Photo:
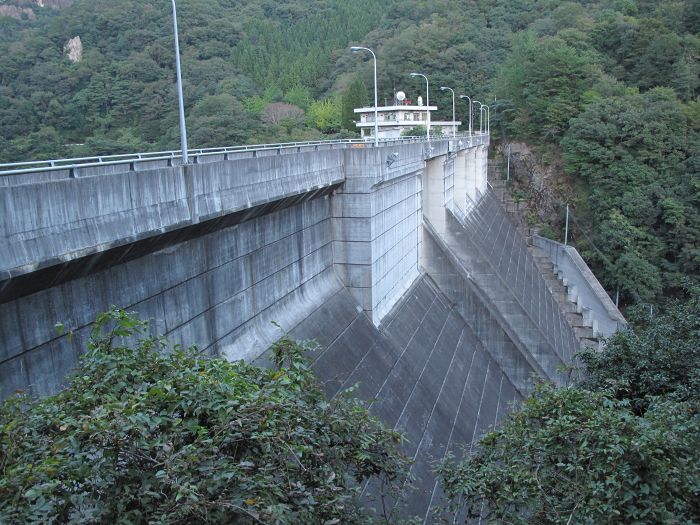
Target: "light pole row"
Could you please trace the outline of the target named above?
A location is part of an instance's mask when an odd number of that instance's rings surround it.
[[[421,73],[412,72],[414,73],[410,73],[410,77],[417,77],[419,76],[424,78],[426,82],[426,136],[428,141],[430,141],[430,112],[429,108],[430,104],[429,99],[429,81],[427,76]]]
[[[378,103],[377,80],[377,62],[375,53],[369,48],[357,46],[354,46],[350,48],[353,52],[357,52],[363,50],[368,52],[372,55],[374,64],[374,129],[374,142],[375,146],[378,146]]]
[[[176,5],[175,0],[171,0],[173,21],[178,101],[182,156],[182,164],[188,164],[189,160],[186,125],[184,107],[178,30]],[[377,60],[376,55],[372,49],[360,46],[353,46],[349,49],[354,52],[363,51],[370,53],[373,59],[374,101],[374,144],[378,147],[378,97],[377,74]],[[483,120],[484,108],[486,108],[486,132],[490,132],[490,107],[478,101],[473,101],[468,95],[460,95],[460,99],[467,98],[469,102],[469,135],[472,136],[472,104],[480,104],[480,133],[484,131]],[[428,142],[430,139],[429,78],[423,73],[411,72],[410,77],[423,77],[426,82],[426,135]],[[443,91],[449,90],[452,95],[452,110],[453,136],[456,136],[455,92],[452,88],[444,86],[439,89]]]
[[[490,133],[490,107],[476,100],[472,101],[470,97],[466,95],[459,95],[460,100],[465,98],[469,100],[469,135],[472,136],[472,105],[479,104],[480,108],[479,121],[479,129],[480,133]],[[378,145],[378,129],[377,64],[376,54],[369,48],[357,46],[352,46],[350,49],[354,52],[362,50],[371,53],[374,63],[374,124],[374,131],[375,145]],[[426,135],[428,142],[430,139],[429,78],[423,73],[411,72],[410,77],[423,77],[426,82]],[[441,91],[449,90],[452,95],[452,107],[453,137],[456,135],[455,92],[451,87],[441,86]],[[486,114],[486,122],[484,122],[484,114]]]

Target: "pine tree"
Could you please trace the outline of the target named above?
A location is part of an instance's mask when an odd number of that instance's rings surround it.
[[[366,86],[360,78],[355,78],[343,95],[342,100],[342,127],[347,130],[356,131],[354,109],[368,105],[369,100],[368,91]]]

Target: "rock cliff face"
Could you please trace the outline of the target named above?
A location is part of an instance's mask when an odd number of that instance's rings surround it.
[[[74,0],[35,0],[36,4],[41,7],[48,7],[56,9],[64,8],[70,6]]]
[[[82,61],[83,47],[82,42],[79,36],[75,36],[66,43],[64,47],[64,52],[69,60],[74,63]]]

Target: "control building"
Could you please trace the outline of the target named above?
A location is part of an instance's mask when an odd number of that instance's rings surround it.
[[[418,97],[417,104],[406,98],[404,92],[398,91],[394,98],[394,105],[377,107],[378,127],[378,135],[380,139],[396,138],[413,134],[410,130],[418,126],[427,127],[428,119],[430,119],[430,132],[432,136],[451,135],[453,131],[457,132],[461,121],[435,121],[431,119],[430,113],[437,110],[437,106],[429,106],[423,105],[422,97]],[[355,108],[354,113],[359,114],[360,119],[355,124],[359,129],[363,138],[373,137],[375,108],[371,107]]]

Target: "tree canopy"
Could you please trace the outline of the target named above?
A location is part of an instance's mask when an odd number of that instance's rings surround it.
[[[356,502],[360,484],[373,475],[382,478],[388,486],[403,484],[409,463],[398,453],[399,435],[386,428],[347,393],[328,402],[303,357],[304,348],[284,338],[272,348],[274,367],[268,369],[203,356],[195,349],[169,348],[162,338],[150,336],[147,325],[122,310],[112,310],[97,319],[89,346],[67,388],[59,394],[39,401],[19,396],[0,404],[0,519],[1,523],[326,523],[373,523],[375,518]]]
[[[562,143],[567,168],[585,181],[585,199],[579,209],[592,235],[590,241],[607,256],[605,261],[584,241],[581,246],[589,261],[601,268],[600,275],[609,288],[619,287],[624,295],[635,301],[656,302],[664,291],[674,293],[681,288],[682,276],[700,276],[700,155],[700,135],[695,131],[675,93],[667,88],[657,88],[642,94],[634,93],[596,100],[570,122],[570,127]]]

